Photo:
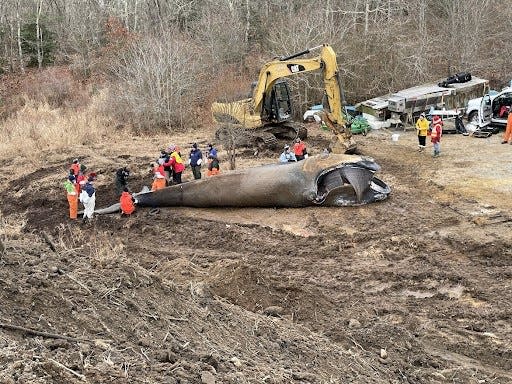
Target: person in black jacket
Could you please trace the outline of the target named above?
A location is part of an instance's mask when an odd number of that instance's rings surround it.
[[[116,172],[116,183],[115,181],[116,187],[116,192],[118,196],[122,196],[121,195],[125,187],[127,187],[127,180],[129,176],[130,172],[126,166],[122,168],[119,168]]]

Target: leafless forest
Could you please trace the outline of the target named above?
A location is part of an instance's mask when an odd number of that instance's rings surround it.
[[[114,117],[122,116],[139,128],[165,127],[175,129],[204,124],[211,100],[219,96],[246,93],[251,80],[255,79],[261,64],[275,57],[292,54],[323,43],[331,44],[337,53],[348,103],[427,81],[434,81],[459,71],[469,71],[490,80],[495,87],[500,87],[512,77],[512,65],[509,60],[512,11],[508,3],[489,0],[333,0],[316,1],[240,0],[5,0],[0,3],[0,71],[7,73],[23,73],[31,68],[68,65],[79,79],[109,85],[110,95],[105,100],[105,112]],[[298,112],[319,100],[315,75],[292,80]],[[68,92],[66,81],[57,72],[48,74],[44,88],[51,103],[64,103]]]

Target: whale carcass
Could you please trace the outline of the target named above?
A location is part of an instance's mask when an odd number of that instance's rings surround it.
[[[236,171],[229,171],[209,178],[187,182],[151,192],[143,192],[134,195],[138,206],[157,207],[185,206],[194,207],[300,207],[320,205],[327,206],[352,206],[370,203],[386,199],[390,192],[389,186],[373,175],[381,168],[372,159],[356,155],[324,154],[310,157],[302,161],[290,163],[265,165]],[[119,210],[119,204],[97,210],[96,213],[111,213]]]

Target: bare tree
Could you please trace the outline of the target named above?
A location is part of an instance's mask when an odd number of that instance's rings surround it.
[[[19,0],[17,0],[16,5],[16,17],[17,33],[18,55],[19,64],[20,70],[23,74],[25,71],[23,56],[22,44],[21,31],[21,23],[20,8],[20,4]]]
[[[37,0],[36,8],[37,6],[36,15],[36,46],[37,56],[38,68],[40,69],[42,68],[43,60],[43,51],[42,38],[43,40],[40,24],[41,13],[42,11],[43,0]]]
[[[143,38],[132,42],[126,51],[121,53],[119,61],[111,70],[118,82],[118,86],[121,91],[113,95],[111,101],[116,104],[125,116],[132,116],[131,120],[140,128],[147,129],[162,127],[183,127],[194,122],[194,109],[202,92],[204,92],[205,83],[201,87],[203,67],[203,63],[197,60],[199,51],[194,44],[187,40],[177,32],[169,33],[163,40],[152,37]]]
[[[17,41],[15,27],[14,7],[8,7],[9,3],[2,2],[0,5],[0,39],[2,50],[0,53],[0,57],[5,58],[0,60],[0,72],[7,71],[14,71],[16,66],[17,53],[16,42]]]
[[[220,2],[211,0],[206,0],[209,6],[203,8],[196,22],[191,25],[191,29],[194,35],[194,39],[200,44],[207,60],[211,63],[213,71],[224,64],[241,63],[244,57],[247,53],[248,47],[246,41],[247,25],[244,21],[244,7],[240,6],[231,1]]]

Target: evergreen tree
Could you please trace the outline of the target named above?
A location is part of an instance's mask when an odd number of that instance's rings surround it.
[[[24,55],[28,56],[27,65],[29,67],[34,67],[38,66],[37,37],[36,29],[37,30],[36,23],[27,23],[22,25],[21,31],[22,45],[22,50]],[[42,55],[42,65],[45,66],[53,63],[55,58],[54,54],[56,46],[55,34],[47,29],[45,25],[41,23],[39,27],[40,29],[40,47]]]

